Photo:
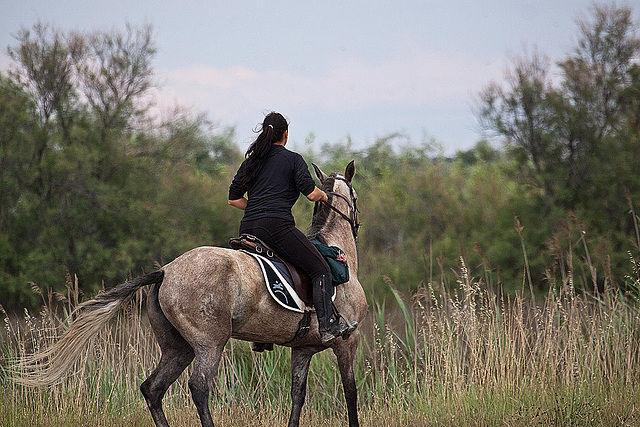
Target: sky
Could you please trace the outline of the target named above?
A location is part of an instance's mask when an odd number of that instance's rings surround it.
[[[5,47],[15,44],[14,36],[21,27],[29,28],[39,21],[63,30],[125,30],[127,22],[134,26],[152,25],[157,51],[153,65],[158,89],[153,92],[158,112],[169,112],[176,104],[207,116],[218,131],[235,126],[237,142],[244,150],[256,135],[252,131],[268,111],[281,111],[290,121],[290,142],[299,148],[312,139],[316,144],[345,142],[349,137],[356,148],[369,146],[378,139],[399,132],[398,144],[434,141],[448,154],[472,148],[483,136],[473,111],[479,92],[493,81],[500,82],[513,57],[536,51],[549,56],[552,62],[565,58],[576,46],[578,35],[576,20],[589,18],[592,0],[451,0],[395,1],[329,0],[318,2],[289,1],[149,0],[0,0],[3,16],[0,20],[0,70],[11,66]],[[617,5],[631,5],[638,23],[640,6],[618,1]]]

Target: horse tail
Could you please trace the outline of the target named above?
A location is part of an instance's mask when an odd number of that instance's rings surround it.
[[[13,368],[13,380],[18,383],[30,386],[45,386],[60,382],[87,344],[119,311],[138,289],[153,284],[162,283],[164,276],[164,272],[160,270],[155,272],[133,279],[100,293],[93,299],[82,303],[70,316],[77,314],[77,317],[59,339],[51,346],[46,349],[21,359]]]

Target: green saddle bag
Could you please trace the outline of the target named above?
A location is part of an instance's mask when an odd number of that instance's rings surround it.
[[[310,240],[316,247],[320,253],[326,260],[331,270],[332,276],[332,281],[335,287],[336,286],[349,281],[349,272],[346,254],[339,248],[335,246],[329,246],[316,240]]]

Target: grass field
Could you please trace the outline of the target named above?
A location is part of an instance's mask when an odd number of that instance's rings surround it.
[[[363,337],[356,362],[361,424],[369,426],[486,425],[640,425],[640,310],[635,299],[640,282],[636,265],[627,280],[631,287],[626,294],[611,288],[595,293],[576,293],[570,273],[563,280],[549,282],[550,292],[534,306],[528,298],[504,295],[487,280],[472,279],[461,259],[457,282],[449,286],[442,284],[421,286],[414,295],[404,296],[394,291],[393,301],[374,301],[362,329]],[[62,383],[46,389],[23,388],[9,381],[7,368],[22,355],[47,345],[66,328],[65,316],[78,304],[77,284],[70,281],[67,295],[44,294],[44,310],[37,315],[26,314],[20,319],[6,317],[1,346],[0,426],[147,426],[153,423],[138,388],[159,359],[159,351],[144,315],[144,293],[138,293],[128,308],[98,336],[76,364],[75,371]],[[226,348],[211,402],[215,422],[227,426],[262,426],[287,425],[290,400],[289,349],[277,347],[274,352],[252,353],[247,342],[231,341]],[[346,425],[346,412],[339,376],[331,351],[315,355],[310,369],[307,400],[303,411],[302,426]],[[169,420],[175,426],[200,425],[187,388],[188,371],[171,387],[164,401]]]

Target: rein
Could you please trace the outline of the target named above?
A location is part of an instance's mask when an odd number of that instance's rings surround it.
[[[315,203],[327,206],[350,224],[355,241],[357,242],[357,237],[361,223],[360,225],[357,218],[359,211],[356,204],[357,198],[354,194],[353,186],[345,179],[339,176],[334,176],[334,180],[340,180],[346,183],[350,191],[350,199],[343,194],[337,192],[331,191],[326,192],[327,195],[336,196],[344,200],[347,204],[350,211],[350,215],[345,214],[339,209],[328,202],[319,201]]]

